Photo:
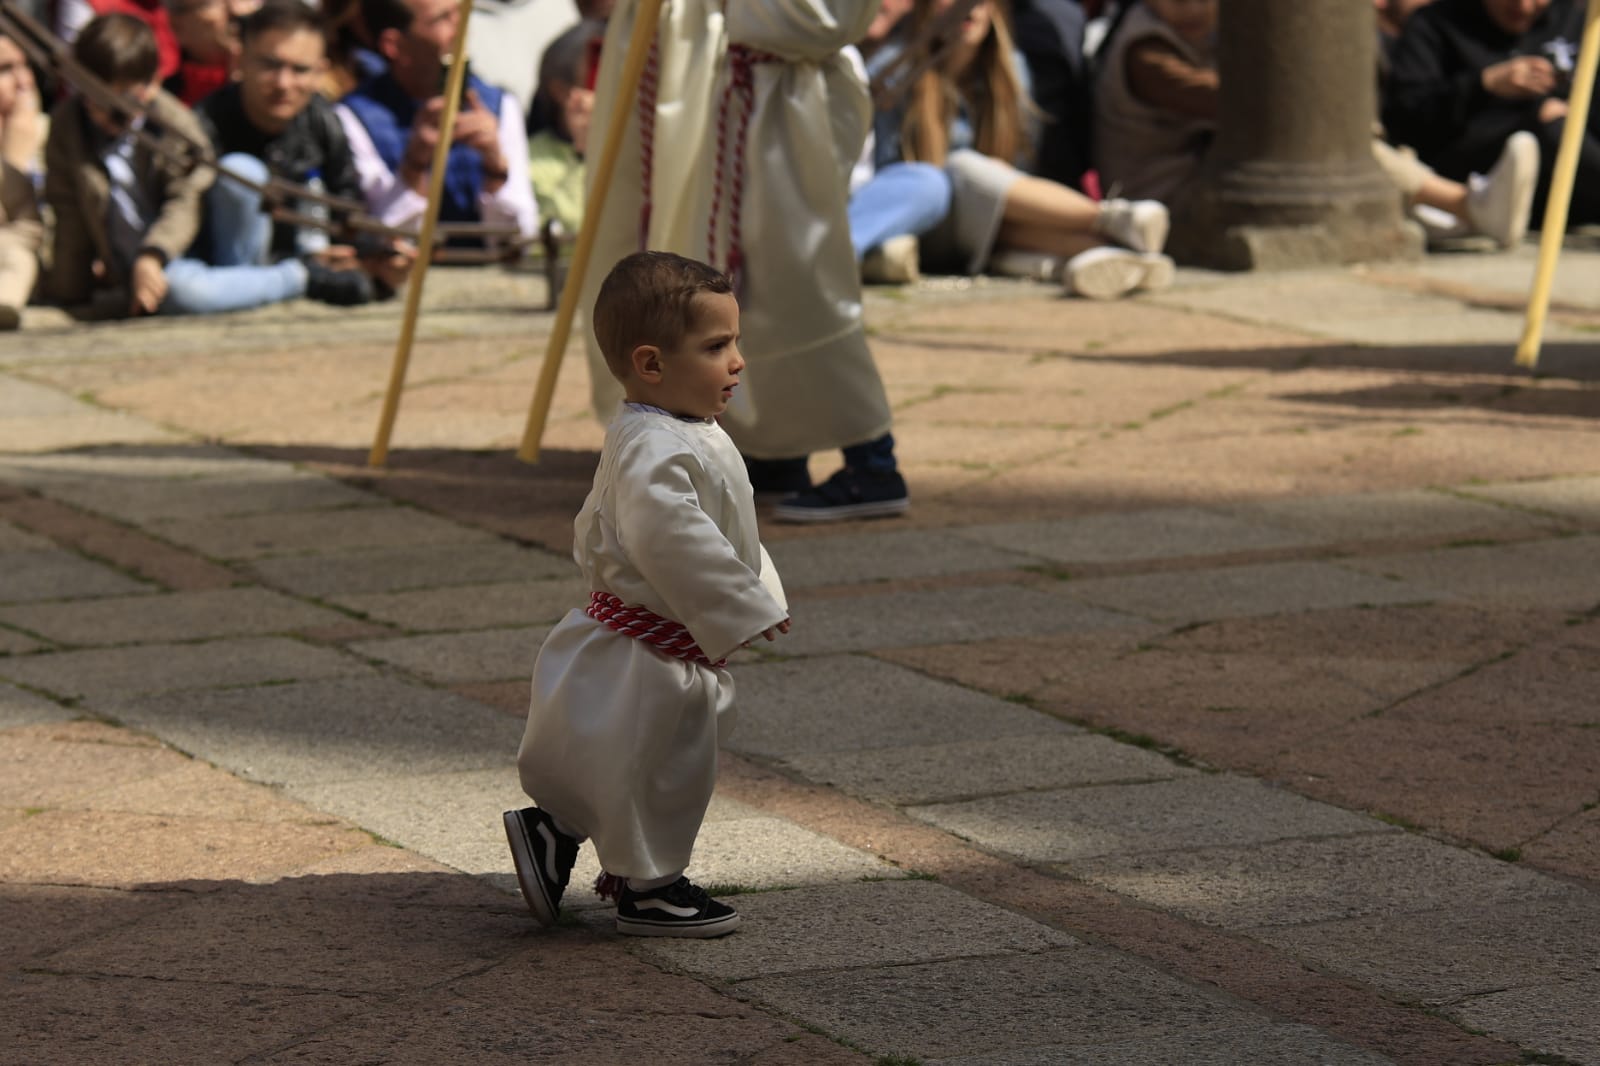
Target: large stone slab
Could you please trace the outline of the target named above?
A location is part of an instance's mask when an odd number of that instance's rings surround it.
[[[1327,543],[1418,540],[1478,535],[1527,533],[1552,527],[1548,519],[1488,503],[1464,499],[1452,493],[1429,490],[1400,491],[1301,498],[1269,499],[1227,504],[1222,509],[1236,516],[1314,534]]]
[[[84,448],[52,454],[0,455],[0,479],[53,493],[56,487],[69,484],[112,480],[140,482],[218,478],[232,481],[258,483],[277,480],[320,479],[320,475],[305,472],[286,463],[252,457],[233,449],[210,443],[188,442],[130,448],[114,446]]]
[[[424,545],[258,559],[247,564],[247,570],[265,583],[304,595],[326,598],[339,595],[397,592],[412,589],[485,584],[575,576],[576,569],[570,557],[525,548],[503,541],[488,543]]]
[[[1321,542],[1319,538],[1301,532],[1199,508],[1169,508],[1087,516],[1064,521],[963,527],[958,536],[1065,564],[1131,562],[1312,546]]]
[[[0,452],[46,452],[112,443],[125,444],[165,443],[181,440],[181,435],[136,416],[87,404],[57,390],[7,375],[4,379],[4,417],[0,417]]]
[[[1031,861],[1065,863],[1111,855],[1248,844],[1334,834],[1394,831],[1383,823],[1239,777],[1206,775],[1147,784],[1102,786],[1015,795],[958,803],[911,808],[909,813],[960,836]]]
[[[1063,595],[1141,617],[1174,622],[1279,614],[1365,605],[1419,603],[1447,597],[1442,592],[1397,580],[1354,571],[1343,566],[1318,562],[1285,562],[1195,571],[1069,581],[1056,587]]]
[[[735,899],[742,918],[740,935],[705,944],[660,940],[641,944],[641,954],[683,971],[723,982],[805,972],[1032,953],[1078,944],[1072,936],[927,880],[873,882],[750,894]]]
[[[1150,905],[1203,922],[1235,929],[1251,926],[1296,925],[1416,911],[1454,910],[1559,893],[1565,886],[1549,876],[1410,833],[1368,833],[1354,836],[1078,860],[1070,868],[1075,875]]]
[[[100,645],[198,640],[243,635],[294,632],[348,622],[347,616],[260,588],[230,588],[68,603],[13,606],[0,609],[0,621],[67,645]]]
[[[138,525],[177,519],[190,520],[327,509],[393,506],[384,497],[354,489],[331,479],[315,476],[259,476],[256,467],[245,465],[238,472],[241,476],[135,478],[107,476],[62,481],[49,487],[48,495],[82,508]]]
[[[540,626],[523,628],[483,630],[361,642],[351,646],[353,651],[440,683],[474,682],[530,678],[535,659],[550,627]]]
[[[1463,487],[1460,491],[1466,494],[1575,521],[1589,527],[1600,527],[1600,477],[1574,477],[1558,479]]]
[[[1120,1040],[1086,1046],[1079,1044],[1061,1044],[927,1061],[927,1066],[1240,1066],[1249,1062],[1265,1066],[1390,1066],[1393,1060],[1342,1041],[1314,1027],[1279,1022],[1229,1028],[1148,1039]]]
[[[237,560],[374,547],[392,547],[431,544],[491,544],[496,540],[489,534],[414,509],[390,505],[382,507],[368,506],[325,511],[280,512],[225,518],[173,519],[152,524],[151,529],[164,538],[218,559]]]
[[[284,638],[268,637],[179,644],[163,644],[63,652],[0,660],[0,676],[70,699],[88,697],[92,699],[187,689],[255,685],[372,673],[371,667],[351,656]]]
[[[1064,1032],[1086,1046],[1131,1038],[1151,1039],[1264,1022],[1264,1015],[1175,979],[1129,956],[1096,947],[1080,946],[1029,954],[757,978],[739,985],[739,991],[878,1055],[897,1055],[923,1060],[980,1053],[1022,1055],[1032,1048],[1059,1046]]]
[[[34,972],[9,976],[8,994],[19,1005],[0,1014],[0,1039],[19,1063],[73,1062],[79,1066],[114,1066],[119,1063],[232,1062],[267,1054],[306,1036],[343,1025],[381,1008],[379,996],[368,1002],[345,993],[299,988],[243,988],[238,984],[200,983],[103,976],[95,973],[69,975]]]
[[[0,521],[0,553],[32,552],[51,549],[55,546],[49,539],[27,531],[9,522]]]
[[[1600,1024],[1593,1006],[1600,1001],[1600,977],[1591,972],[1570,980],[1485,994],[1445,1008],[1444,1013],[1471,1027],[1488,1031],[1543,1055],[1561,1056],[1561,1060],[1587,1064],[1600,1062]]]
[[[1038,563],[1027,555],[974,543],[964,535],[945,531],[900,530],[883,533],[860,533],[771,542],[767,546],[786,589],[824,585],[861,583],[1011,569]]]
[[[576,577],[564,579],[421,589],[398,592],[332,596],[332,602],[370,618],[413,632],[432,632],[503,627],[558,622],[569,610],[588,606],[590,589],[586,580]]]
[[[1037,736],[1070,731],[1072,727],[1039,712],[948,683],[932,680],[905,668],[858,656],[831,656],[824,659],[757,664],[741,668],[735,673],[740,720],[727,745],[734,750],[757,755],[792,757],[797,755],[919,745],[934,737],[949,741],[990,739],[1003,736]]]
[[[1487,883],[1476,906],[1469,901],[1474,886],[1469,878],[1457,888],[1458,904],[1435,910],[1383,914],[1334,922],[1252,929],[1249,934],[1316,966],[1366,983],[1398,998],[1439,1006],[1510,989],[1538,988],[1594,976],[1594,962],[1600,952],[1600,901],[1587,891],[1550,879],[1527,898],[1518,898],[1504,877]]]
[[[502,766],[514,761],[522,725],[504,714],[453,694],[387,679],[345,679],[212,692],[181,693],[104,703],[101,708],[130,724],[148,729],[177,747],[254,780],[293,786],[404,774],[419,774]]]
[[[1434,598],[1450,597],[1478,603],[1517,607],[1556,607],[1576,612],[1586,611],[1600,604],[1600,567],[1593,565],[1600,556],[1600,536],[1582,535],[1509,545],[1472,547],[1372,557],[1348,561],[1348,566],[1373,574],[1385,575],[1419,590],[1431,590]]]
[[[63,707],[34,693],[0,681],[0,729],[68,720],[77,716],[81,712]],[[0,671],[17,660],[10,658],[0,658]]]
[[[901,805],[956,801],[987,795],[1088,785],[1168,779],[1196,773],[1157,753],[1102,737],[1074,731],[905,747],[842,751],[786,757],[784,762],[810,779],[867,798]]]
[[[142,583],[106,566],[69,552],[49,549],[37,551],[0,552],[0,604],[123,596],[154,591],[153,586]]]
[[[795,629],[772,647],[784,655],[809,655],[925,644],[957,643],[1037,633],[1090,631],[1139,624],[1138,619],[1021,586],[964,587],[799,601],[790,605]]]

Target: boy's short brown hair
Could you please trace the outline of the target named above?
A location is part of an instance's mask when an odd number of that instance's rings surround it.
[[[147,84],[157,77],[160,59],[158,46],[153,30],[143,20],[128,14],[112,13],[97,16],[85,25],[73,45],[73,58],[97,78],[112,85],[132,83]]]
[[[694,298],[704,293],[733,294],[731,278],[702,262],[667,252],[649,251],[630,254],[617,263],[602,282],[593,310],[593,330],[609,369],[621,381],[630,373],[630,354],[641,345],[653,345],[666,350],[675,348],[692,327]]]

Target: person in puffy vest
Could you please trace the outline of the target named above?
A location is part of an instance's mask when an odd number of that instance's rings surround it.
[[[456,0],[361,0],[362,17],[369,38],[388,66],[341,99],[337,112],[350,141],[364,197],[372,213],[387,224],[404,227],[417,224],[426,206],[427,187],[444,107],[443,89],[447,72],[446,56],[454,38],[460,12]],[[513,226],[520,235],[531,238],[537,230],[538,215],[527,171],[525,120],[515,96],[492,86],[469,72],[449,154],[439,217],[441,221]]]

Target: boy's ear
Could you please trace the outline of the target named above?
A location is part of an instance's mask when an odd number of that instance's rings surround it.
[[[652,383],[660,382],[662,375],[662,354],[659,347],[652,345],[639,345],[630,354],[630,361],[635,376],[641,380]]]

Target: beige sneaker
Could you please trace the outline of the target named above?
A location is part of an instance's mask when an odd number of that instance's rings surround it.
[[[916,237],[911,235],[901,235],[887,239],[877,248],[871,250],[864,256],[861,269],[863,281],[870,284],[913,284],[920,280],[919,257],[919,245]]]
[[[1069,294],[1097,300],[1115,299],[1137,291],[1152,291],[1170,287],[1174,274],[1173,260],[1163,255],[1143,255],[1121,248],[1103,246],[1080,253],[1067,262],[1063,276],[1063,288]]]
[[[1510,248],[1521,242],[1527,232],[1528,220],[1540,168],[1540,152],[1537,137],[1526,131],[1519,131],[1508,138],[1494,167],[1485,176],[1473,175],[1469,178],[1466,213],[1468,221],[1475,232],[1491,238],[1503,248]]]
[[[1131,201],[1120,199],[1102,201],[1100,213],[1094,228],[1097,233],[1114,243],[1136,252],[1155,254],[1162,252],[1170,227],[1170,218],[1166,207],[1157,201],[1149,200]]]

